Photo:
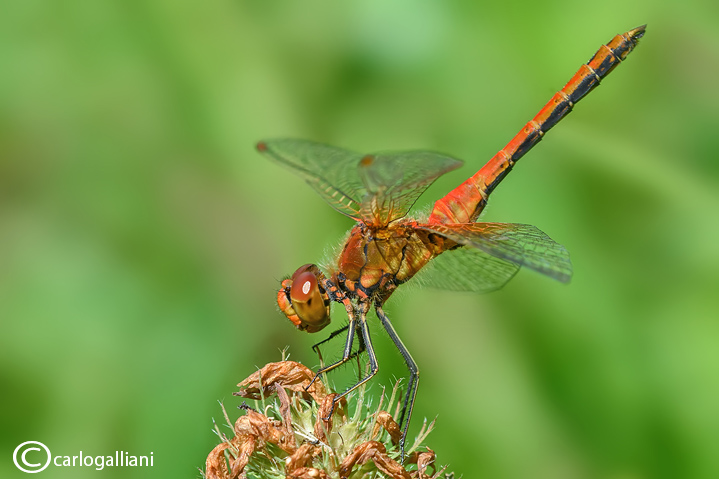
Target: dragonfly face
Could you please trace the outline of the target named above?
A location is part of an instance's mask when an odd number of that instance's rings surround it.
[[[320,331],[330,323],[330,300],[328,294],[321,285],[324,275],[315,264],[306,264],[297,269],[290,279],[283,280],[277,301],[281,310],[298,329],[312,333]]]

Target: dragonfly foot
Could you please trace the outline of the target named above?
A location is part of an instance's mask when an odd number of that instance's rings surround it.
[[[314,383],[318,378],[322,372],[322,369],[315,374],[313,378],[309,383],[304,389],[306,391],[310,390],[309,389]]]
[[[332,401],[329,411],[326,417],[322,417],[321,419],[326,422],[326,421],[330,421],[334,411],[335,405],[339,398],[335,397]]]
[[[400,462],[403,466],[405,463],[405,459],[406,461],[407,457],[405,453],[405,439],[404,435],[403,435],[400,440],[399,447],[400,445]]]

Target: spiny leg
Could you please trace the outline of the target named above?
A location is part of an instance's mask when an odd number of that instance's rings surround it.
[[[345,326],[339,329],[334,331],[325,339],[317,343],[312,346],[312,350],[318,355],[320,362],[320,366],[324,368],[324,361],[321,352],[319,348],[321,345],[330,341],[337,336],[348,329],[349,325],[345,325]]]
[[[345,326],[332,332],[327,338],[313,345],[312,348],[313,351],[318,352],[317,348],[321,345],[332,340],[332,339],[348,329],[349,325],[345,325]]]
[[[312,350],[318,355],[320,362],[320,366],[324,368],[324,361],[321,350],[320,351],[320,346],[330,341],[348,329],[349,325],[345,325],[345,326],[333,332],[324,340],[319,342],[312,346]],[[364,340],[361,334],[357,338],[359,344],[357,350],[348,358],[351,359],[358,358],[365,350]],[[355,329],[356,331],[357,327],[356,325]]]
[[[332,370],[345,363],[351,359],[353,342],[356,328],[354,315],[351,315],[349,319],[349,323],[347,327],[347,337],[343,353],[343,357],[339,360],[327,366],[321,368],[316,372],[314,377],[305,390],[314,383],[320,375]]]
[[[400,441],[400,446],[401,456],[404,460],[404,448],[408,429],[415,400],[419,377],[419,371],[415,362],[397,334],[389,319],[382,309],[381,305],[378,301],[375,306],[378,317],[388,334],[403,357],[410,373],[410,377],[401,412],[399,424],[402,429],[402,435]]]
[[[366,348],[363,334],[360,333],[357,337],[359,344],[356,352],[352,354],[352,358],[357,358],[357,366],[358,382],[362,377],[362,364],[360,358],[361,354],[366,351]]]
[[[348,388],[334,399],[335,403],[345,396],[371,379],[378,372],[378,365],[369,332],[369,328],[367,323],[366,314],[368,308],[365,308],[361,313],[359,320],[359,329],[360,329],[365,350],[367,352],[370,369],[369,373],[366,377],[362,378],[354,385]]]
[[[364,344],[364,348],[368,355],[370,371],[366,377],[362,378],[356,383],[334,398],[331,409],[327,417],[327,419],[332,415],[334,408],[338,401],[371,379],[377,372],[379,368],[369,332],[366,315],[369,308],[369,304],[362,305],[362,310],[360,311],[359,324],[362,340],[361,340]]]

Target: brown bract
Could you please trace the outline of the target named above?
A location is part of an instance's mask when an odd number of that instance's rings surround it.
[[[309,385],[315,375],[310,369],[299,363],[291,361],[281,361],[283,362],[270,363],[237,385],[242,389],[234,394],[251,399],[259,399],[270,396],[274,391],[274,385],[278,384],[284,388],[305,395],[311,396],[314,401],[320,403],[327,393],[323,384],[318,380]]]
[[[397,444],[401,437],[401,431],[399,426],[389,413],[385,411],[378,411],[376,414],[376,423],[373,429],[372,437],[376,437],[380,427],[384,428],[389,433],[393,443]]]
[[[394,479],[411,479],[410,473],[404,469],[402,465],[388,457],[384,445],[376,441],[368,441],[357,446],[342,462],[340,466],[340,477],[343,479],[348,478],[353,468],[356,464],[364,464],[369,460],[373,460],[378,469]]]
[[[239,384],[242,389],[237,395],[248,398],[267,398],[274,394],[278,396],[280,420],[270,418],[248,407],[243,407],[247,412],[234,423],[234,436],[214,448],[207,457],[205,475],[206,479],[231,479],[247,477],[247,469],[254,454],[267,451],[267,444],[276,445],[282,452],[273,460],[284,465],[284,474],[287,479],[323,479],[359,477],[352,474],[371,460],[377,469],[391,479],[429,479],[439,477],[442,471],[436,472],[431,476],[425,472],[435,459],[435,453],[428,448],[426,452],[412,454],[406,459],[407,464],[417,464],[417,470],[408,471],[405,466],[388,455],[385,445],[375,440],[367,440],[357,445],[342,457],[336,457],[337,450],[329,446],[329,438],[335,422],[342,424],[349,421],[343,404],[332,406],[336,394],[328,394],[323,384],[318,379],[310,385],[314,375],[311,370],[296,362],[283,361],[269,364]],[[316,439],[308,438],[306,433],[298,434],[292,422],[292,409],[298,407],[297,401],[308,406],[307,401],[313,401],[318,404],[313,433]],[[376,411],[373,422],[369,426],[373,432],[367,436],[372,439],[380,437],[383,429],[388,432],[393,444],[397,444],[400,432],[399,426],[387,411]]]

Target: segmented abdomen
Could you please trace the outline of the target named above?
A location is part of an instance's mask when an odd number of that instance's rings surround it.
[[[542,136],[570,112],[575,104],[599,84],[601,79],[610,73],[631,52],[645,32],[645,26],[641,26],[623,34],[615,36],[608,44],[602,46],[587,64],[583,65],[570,80],[511,141],[474,175],[436,202],[429,219],[428,223],[465,223],[475,221],[486,204],[489,195],[508,173],[519,159],[541,140]]]

